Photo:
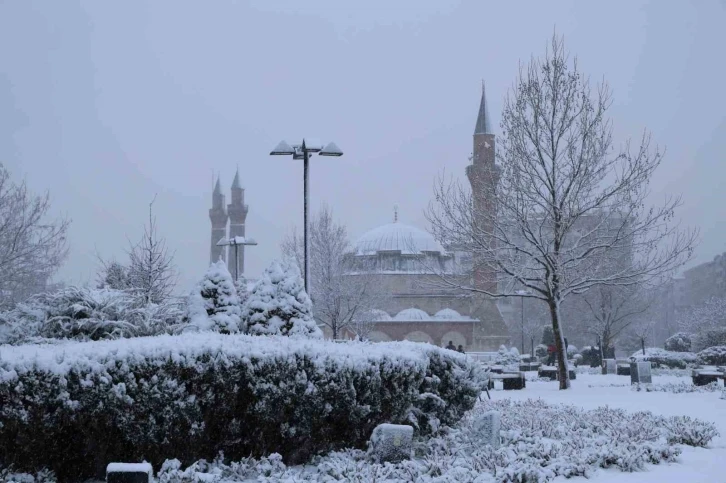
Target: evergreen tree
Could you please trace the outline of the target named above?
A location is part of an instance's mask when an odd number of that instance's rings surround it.
[[[188,314],[191,324],[202,330],[211,330],[224,333],[235,333],[240,331],[240,319],[241,309],[234,283],[224,261],[220,260],[211,265],[203,278],[188,300]]]
[[[245,306],[250,293],[247,286],[248,282],[246,278],[241,274],[238,279],[234,281],[234,283],[238,298],[240,307],[244,307]]]
[[[299,270],[295,264],[288,262],[281,264],[275,260],[265,271],[260,279],[255,285],[250,294],[243,312],[243,319],[248,333],[259,335],[295,335],[313,338],[322,338],[322,333],[315,323],[312,314],[312,303],[304,288],[304,283]]]

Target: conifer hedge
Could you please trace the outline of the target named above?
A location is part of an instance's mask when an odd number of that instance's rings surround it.
[[[231,460],[280,452],[288,464],[302,463],[313,455],[347,447],[363,448],[374,427],[382,422],[413,424],[421,435],[429,433],[441,426],[454,424],[473,406],[482,386],[477,370],[460,354],[428,345],[403,342],[379,343],[338,343],[290,338],[202,333],[108,341],[78,342],[46,346],[0,346],[0,467],[12,465],[17,471],[53,470],[62,481],[102,475],[108,461],[150,461],[156,469],[166,458],[178,458],[184,465],[203,458],[212,459],[221,451]]]

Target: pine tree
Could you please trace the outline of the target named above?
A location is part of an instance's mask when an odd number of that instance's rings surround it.
[[[265,271],[260,279],[255,285],[250,294],[243,312],[243,319],[248,333],[259,335],[275,335],[298,336],[314,338],[322,338],[322,333],[315,323],[312,314],[312,303],[304,288],[304,284],[299,270],[295,264],[287,262],[283,264],[275,261]]]
[[[235,333],[240,331],[240,319],[241,311],[238,296],[231,276],[223,260],[219,260],[211,265],[204,277],[191,295],[188,301],[188,314],[191,324],[202,330],[211,330],[224,333]]]
[[[250,293],[247,286],[248,282],[244,276],[240,275],[238,279],[234,281],[234,283],[239,302],[240,307],[244,307],[249,297]]]

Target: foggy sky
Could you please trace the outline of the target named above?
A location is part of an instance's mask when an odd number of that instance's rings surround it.
[[[706,262],[726,249],[726,196],[724,186],[726,140],[726,2],[719,0],[693,2],[633,1],[584,2],[379,1],[349,2],[308,0],[232,2],[151,1],[95,2],[8,0],[0,3],[0,159],[17,179],[25,178],[34,191],[50,190],[55,211],[72,217],[69,258],[57,278],[70,284],[93,282],[97,268],[96,254],[125,261],[124,249],[141,235],[153,194],[159,229],[176,255],[182,291],[201,277],[209,261],[212,173],[220,173],[227,200],[235,169],[239,168],[249,210],[246,232],[260,244],[247,250],[247,276],[256,277],[279,253],[280,238],[294,225],[302,225],[302,162],[267,155],[280,139],[298,143],[304,135],[337,143],[346,154],[341,158],[314,157],[311,164],[312,207],[326,201],[347,225],[353,241],[368,229],[392,221],[394,203],[400,206],[400,221],[426,228],[422,211],[431,198],[433,179],[444,170],[461,177],[470,151],[482,80],[486,80],[489,109],[497,133],[502,100],[516,76],[519,63],[542,54],[555,28],[592,80],[607,79],[615,98],[610,112],[618,145],[629,136],[638,139],[644,129],[652,131],[654,143],[667,148],[667,155],[652,184],[654,200],[668,193],[683,193],[685,205],[680,213],[686,225],[700,226],[702,239],[694,263]]]

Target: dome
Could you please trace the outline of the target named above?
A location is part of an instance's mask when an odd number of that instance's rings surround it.
[[[388,313],[383,310],[379,309],[374,309],[370,311],[370,317],[372,321],[382,322],[391,321],[392,319]]]
[[[430,320],[429,315],[424,311],[419,309],[413,308],[401,310],[395,317],[394,320],[403,321],[423,321]]]
[[[420,254],[426,251],[445,253],[443,246],[434,239],[429,233],[416,227],[401,223],[395,222],[380,226],[369,231],[359,238],[355,245],[356,255],[373,255],[379,251],[399,251],[403,254]]]
[[[449,308],[445,308],[437,312],[434,317],[438,319],[451,320],[458,320],[463,318],[460,313],[454,310]]]

